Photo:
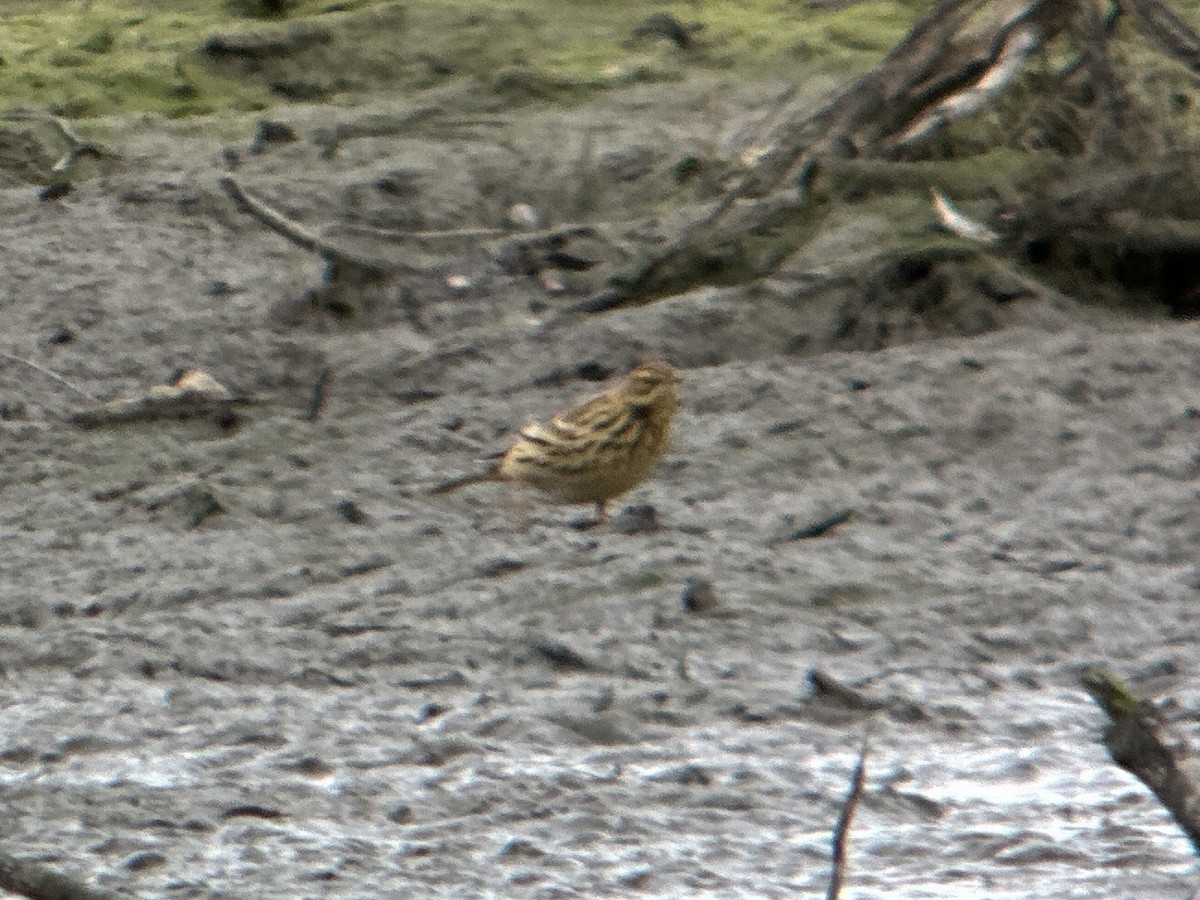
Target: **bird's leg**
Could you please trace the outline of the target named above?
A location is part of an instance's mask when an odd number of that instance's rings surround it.
[[[596,506],[597,515],[596,526],[604,526],[608,524],[609,520],[607,505],[607,501],[597,501]]]
[[[508,487],[505,506],[515,530],[522,532],[529,532],[533,524],[533,511],[528,492],[519,485],[511,482]]]

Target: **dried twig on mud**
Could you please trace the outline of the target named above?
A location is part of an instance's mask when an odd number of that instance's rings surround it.
[[[1172,733],[1160,712],[1152,703],[1133,694],[1128,687],[1109,670],[1101,667],[1087,669],[1081,676],[1081,684],[1111,720],[1104,733],[1104,742],[1115,762],[1147,785],[1184,831],[1196,850],[1200,853],[1200,760],[1192,755],[1184,741]]]
[[[359,310],[373,298],[390,294],[393,281],[397,274],[420,270],[394,257],[368,256],[327,240],[263,201],[251,195],[232,177],[224,176],[219,180],[222,187],[240,209],[302,249],[320,256],[326,261],[323,283],[308,292],[307,299],[314,305],[344,314]],[[415,330],[425,330],[417,309],[405,296],[401,306]]]
[[[98,159],[105,158],[119,159],[118,155],[100,144],[80,138],[66,121],[58,117],[44,113],[18,112],[7,113],[4,118],[9,121],[48,121],[64,140],[68,148],[66,154],[51,167],[51,173],[65,173],[76,160],[86,157]]]
[[[865,787],[865,762],[868,752],[868,736],[864,736],[858,760],[852,778],[850,790],[844,802],[834,829],[832,844],[832,870],[826,900],[838,900],[845,877],[849,833],[857,807]]]
[[[325,283],[311,292],[311,297],[339,310],[357,307],[361,296],[385,291],[397,275],[425,273],[437,268],[440,261],[421,252],[424,245],[481,240],[502,266],[515,273],[539,277],[547,286],[557,270],[586,270],[596,262],[573,248],[573,242],[589,239],[611,244],[602,226],[587,224],[567,224],[537,231],[515,234],[496,228],[469,228],[422,232],[409,232],[375,229],[359,225],[329,224],[321,235],[251,194],[232,176],[223,176],[219,183],[241,210],[305,251],[321,256],[326,262]],[[384,250],[370,253],[350,249],[349,240],[358,240],[366,246],[383,244]],[[415,328],[423,330],[415,304],[406,301],[404,306]],[[326,236],[336,233],[346,240],[336,240]]]
[[[303,250],[321,255],[329,259],[340,260],[362,266],[375,267],[373,262],[356,257],[324,240],[315,233],[263,201],[252,196],[231,176],[223,176],[220,180],[221,186],[241,209]]]
[[[315,422],[319,421],[323,415],[327,404],[335,373],[331,367],[325,366],[320,372],[314,386],[308,410],[304,417],[306,421]]]
[[[38,372],[72,390],[89,400],[94,400],[91,394],[85,390],[58,373],[31,360],[5,352],[0,352],[0,357],[26,366]]]

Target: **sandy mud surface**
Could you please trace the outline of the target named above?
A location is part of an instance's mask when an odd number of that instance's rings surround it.
[[[976,301],[955,327],[901,291],[849,308],[794,278],[738,289],[710,287],[609,316],[562,316],[590,288],[583,276],[558,295],[470,239],[422,250],[421,269],[346,316],[311,299],[323,264],[240,213],[217,183],[236,155],[239,182],[305,224],[424,230],[503,227],[511,203],[531,203],[551,225],[574,220],[581,129],[594,141],[588,214],[611,221],[667,192],[680,151],[708,140],[711,84],[623,90],[579,109],[457,122],[457,132],[352,138],[324,159],[318,133],[336,122],[405,111],[297,109],[286,117],[300,139],[248,152],[258,121],[221,122],[219,137],[130,122],[110,133],[124,164],[53,202],[26,185],[0,190],[0,535],[4,548],[0,613],[0,799],[6,848],[138,896],[171,898],[481,896],[546,897],[819,896],[827,883],[829,838],[864,731],[871,730],[867,793],[851,838],[852,897],[1187,897],[1198,873],[1187,844],[1145,789],[1110,763],[1098,741],[1102,717],[1077,685],[1081,665],[1108,661],[1145,692],[1200,710],[1196,549],[1200,536],[1200,325],[1116,317],[1051,294]],[[612,528],[578,528],[588,510],[536,505],[531,528],[517,528],[503,488],[482,486],[440,498],[424,491],[502,448],[526,418],[546,415],[647,355],[679,365],[685,392],[673,446],[657,476],[622,502]],[[76,428],[71,411],[143,389],[193,365],[254,401],[230,419]],[[807,260],[813,279],[880,223],[854,222]],[[722,96],[747,122],[766,111],[778,85]],[[872,320],[899,337],[877,353],[855,348]],[[812,689],[814,670],[858,691],[848,698]],[[716,606],[693,613],[682,603],[710,586]],[[321,380],[329,385],[321,417],[308,415]]]

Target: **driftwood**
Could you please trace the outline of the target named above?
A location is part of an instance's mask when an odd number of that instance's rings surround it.
[[[91,887],[81,881],[57,871],[43,864],[24,861],[0,850],[0,889],[33,900],[122,900],[131,900],[128,893],[116,894]]]
[[[69,420],[72,424],[85,428],[164,420],[183,420],[203,417],[212,419],[225,428],[237,423],[236,408],[252,402],[250,398],[235,396],[206,373],[196,369],[186,369],[177,372],[167,384],[153,386],[143,393],[80,409],[70,415]]]
[[[970,19],[986,6],[976,0],[948,0],[922,19],[881,65],[816,112],[787,119],[762,140],[765,147],[750,170],[711,207],[683,228],[669,245],[614,282],[613,287],[578,307],[579,312],[596,312],[655,299],[705,280],[739,280],[741,276],[758,277],[785,258],[791,248],[765,254],[765,261],[756,261],[741,236],[755,228],[735,220],[747,218],[742,205],[749,199],[775,195],[773,207],[786,209],[791,220],[797,219],[810,197],[812,186],[825,160],[852,157],[900,158],[902,152],[931,140],[944,126],[983,107],[1012,81],[1029,55],[1062,29],[1046,23],[1046,8],[1076,5],[1068,0],[1033,0],[1019,14],[1002,21],[989,40],[965,31]]]
[[[1129,245],[1155,250],[1200,252],[1194,238],[1200,198],[1187,191],[1178,211],[1156,211],[1155,199],[1180,195],[1164,182],[1122,207],[1114,197],[1095,194],[1077,232],[1062,233],[1062,216],[1081,212],[1055,196],[1057,183],[1121,170],[1132,180],[1159,169],[1172,146],[1191,182],[1200,162],[1186,133],[1158,140],[1145,123],[1157,113],[1134,97],[1134,77],[1123,75],[1110,48],[1119,19],[1146,34],[1170,56],[1200,75],[1200,38],[1161,0],[1032,0],[1008,5],[972,0],[945,0],[920,20],[880,65],[816,110],[787,109],[759,139],[748,139],[750,166],[732,187],[669,234],[662,248],[645,255],[601,292],[576,307],[578,312],[597,312],[648,302],[705,283],[738,283],[768,274],[819,229],[832,204],[854,202],[864,184],[850,175],[854,164],[878,175],[876,185],[886,184],[890,166],[903,178],[903,167],[915,160],[956,160],[996,145],[1010,144],[1028,130],[1034,147],[1020,186],[986,185],[1004,196],[994,219],[964,230],[952,226],[962,220],[938,210],[959,236],[995,245],[982,252],[1011,254],[1043,241],[1080,241],[1101,256],[1118,257],[1126,246],[1108,218],[1116,212]],[[957,126],[998,108],[1015,94],[1002,116],[1015,127],[995,136],[956,142]],[[923,191],[943,187],[954,200],[965,199],[925,167]],[[1049,68],[1051,42],[1065,49],[1067,62],[1056,71]],[[781,213],[769,222],[751,202],[772,197],[770,208]],[[1156,120],[1165,132],[1175,127],[1164,110]],[[775,247],[764,247],[763,236],[775,231]],[[996,126],[986,121],[976,131]]]
[[[1091,667],[1081,675],[1081,684],[1110,719],[1104,733],[1104,743],[1115,762],[1146,784],[1183,830],[1196,850],[1200,853],[1200,760],[1193,756],[1185,742],[1173,733],[1157,706],[1135,694],[1108,669]]]

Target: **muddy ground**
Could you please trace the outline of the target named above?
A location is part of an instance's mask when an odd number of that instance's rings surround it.
[[[320,129],[406,111],[403,102],[346,110],[297,107],[281,115],[300,139],[248,152],[259,121],[224,118],[210,128],[111,122],[104,136],[123,161],[61,200],[44,202],[25,184],[0,190],[0,407],[3,411],[0,768],[3,847],[136,896],[234,898],[461,896],[819,896],[828,880],[828,841],[864,731],[871,730],[867,794],[852,832],[850,897],[1188,897],[1197,873],[1189,847],[1144,788],[1109,763],[1099,743],[1102,717],[1076,683],[1080,665],[1105,660],[1151,695],[1175,697],[1184,730],[1195,726],[1200,520],[1200,325],[1109,314],[1046,290],[1004,301],[982,298],[950,329],[909,296],[854,306],[820,289],[822,272],[888,223],[851,221],[801,261],[808,271],[743,288],[706,288],[605,317],[561,314],[594,286],[579,274],[557,295],[468,239],[423,252],[424,268],[347,314],[311,300],[323,263],[240,213],[217,184],[235,156],[239,182],[302,222],[429,230],[503,226],[511,203],[529,202],[553,225],[577,211],[581,133],[592,134],[590,216],[613,220],[667,192],[680,150],[712,144],[711,97],[719,90],[728,135],[767,111],[781,84],[731,90],[693,81],[618,91],[572,111],[530,109],[397,136],[353,138],[323,159]],[[483,486],[442,498],[423,491],[501,448],[526,418],[545,415],[645,356],[663,356],[683,369],[684,398],[672,449],[657,476],[620,503],[613,527],[582,529],[589,510],[536,505],[532,528],[516,528],[503,488]],[[223,424],[200,420],[79,429],[66,420],[72,410],[143,389],[193,365],[255,401]],[[879,352],[855,350],[847,320],[884,322],[898,339]],[[813,669],[858,689],[866,704],[813,694]],[[308,416],[322,373],[333,374],[321,417]],[[683,607],[708,582],[716,605],[698,614]]]

